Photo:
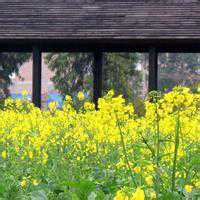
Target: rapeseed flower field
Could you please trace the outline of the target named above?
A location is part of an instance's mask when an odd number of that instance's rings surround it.
[[[75,107],[71,96],[66,96],[62,109],[57,109],[56,102],[50,103],[49,109],[41,111],[26,100],[25,95],[23,100],[6,99],[3,111],[0,109],[0,199],[4,199],[59,200],[128,200],[161,199],[165,200],[176,199],[200,199],[200,98],[200,94],[191,92],[188,88],[176,87],[170,92],[163,95],[153,91],[145,101],[145,113],[142,117],[135,113],[133,104],[127,104],[123,96],[116,96],[112,90],[105,96],[99,100],[99,109],[95,111],[95,106],[85,98],[83,92],[78,94],[79,105]]]

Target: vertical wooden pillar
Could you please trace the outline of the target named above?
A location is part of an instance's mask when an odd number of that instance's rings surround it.
[[[93,77],[94,80],[93,85],[93,100],[95,104],[97,110],[98,106],[98,100],[101,96],[102,98],[102,74],[103,58],[103,53],[101,52],[95,52],[94,55],[94,60]]]
[[[41,79],[42,69],[41,56],[41,52],[39,48],[37,47],[33,47],[33,70],[32,75],[33,73],[32,80],[32,101],[35,105],[37,107],[41,108]]]
[[[158,53],[155,47],[151,47],[149,51],[149,87],[148,85],[149,89],[149,93],[151,91],[158,90]]]

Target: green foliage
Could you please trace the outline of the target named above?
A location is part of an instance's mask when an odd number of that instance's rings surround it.
[[[0,99],[3,97],[8,96],[9,93],[8,88],[11,83],[11,81],[10,76],[14,73],[18,74],[20,66],[26,61],[30,58],[30,54],[26,53],[0,53]]]
[[[105,93],[109,90],[114,89],[116,92],[116,94],[123,94],[124,97],[128,100],[132,100],[139,94],[141,83],[142,73],[136,69],[136,64],[138,60],[138,55],[134,53],[109,53],[105,55],[104,75],[103,73],[104,80],[103,89]]]
[[[56,88],[62,95],[69,94],[72,96],[76,95],[79,90],[84,91],[90,97],[92,96],[92,92],[93,78],[92,72],[93,66],[93,57],[92,53],[63,53],[57,54],[49,53],[46,57],[46,62],[51,70],[55,72],[55,74],[52,80],[54,83]],[[141,76],[140,72],[136,70],[136,66],[135,64],[137,60],[137,54],[133,53],[109,53],[104,55],[103,78],[103,91],[106,92],[111,89],[115,90],[117,94],[123,94],[127,99],[131,100],[138,93],[141,81]]]
[[[199,78],[200,63],[199,54],[195,53],[166,53],[164,54],[160,54],[159,59],[160,64],[159,67],[159,89],[163,91],[163,90],[167,90],[167,91],[171,90],[174,86],[178,85],[187,86],[193,89],[196,89],[200,79]]]
[[[76,91],[85,91],[89,89],[92,82],[91,80],[92,64],[92,54],[80,53],[61,53],[57,54],[49,53],[46,57],[46,62],[51,70],[54,71],[55,74],[52,80],[54,83],[56,89],[64,96],[65,94],[69,94],[73,96],[78,92]]]

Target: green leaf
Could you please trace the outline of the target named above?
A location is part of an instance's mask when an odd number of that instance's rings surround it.
[[[91,192],[88,197],[88,200],[96,200],[97,194],[95,192]]]
[[[91,190],[95,188],[96,187],[95,183],[92,182],[87,180],[82,180],[84,181],[74,182],[69,182],[67,181],[63,183],[63,185],[68,186],[75,188],[78,188],[82,190]]]
[[[1,184],[0,185],[0,196],[5,193],[6,189],[5,185]]]
[[[48,200],[47,195],[46,197],[46,192],[43,190],[39,190],[37,191],[33,191],[31,194],[31,200]]]

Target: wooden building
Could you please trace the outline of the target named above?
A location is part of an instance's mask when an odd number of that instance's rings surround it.
[[[33,101],[39,108],[41,104],[41,52],[94,52],[94,100],[97,104],[97,99],[101,96],[102,82],[102,52],[149,52],[149,90],[156,90],[158,79],[158,52],[200,52],[200,0],[0,0],[0,51],[33,52]]]

